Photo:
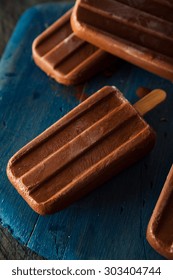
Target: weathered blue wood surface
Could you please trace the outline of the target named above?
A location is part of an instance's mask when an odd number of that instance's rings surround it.
[[[34,65],[31,53],[31,46],[33,39],[49,25],[64,13],[71,6],[67,4],[46,4],[48,5],[37,6],[27,11],[20,20],[9,42],[0,64],[0,215],[1,223],[9,228],[13,236],[41,255],[49,259],[163,259],[148,244],[145,238],[147,224],[157,199],[173,160],[173,87],[172,83],[122,61],[110,78],[101,73],[85,84],[84,93],[79,94],[76,88],[60,85],[49,78]],[[33,212],[8,181],[5,170],[8,159],[21,147],[78,104],[79,100],[105,85],[116,85],[132,103],[138,99],[135,93],[136,87],[143,86],[151,88],[164,88],[168,93],[167,101],[152,112],[147,115],[146,119],[154,128],[157,132],[157,143],[153,151],[140,162],[123,172],[95,191],[63,211],[47,217],[40,216]]]

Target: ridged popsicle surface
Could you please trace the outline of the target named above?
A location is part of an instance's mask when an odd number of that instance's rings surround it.
[[[167,178],[160,195],[153,212],[147,229],[147,239],[148,241],[154,249],[162,255],[169,259],[173,259],[173,214],[172,216],[173,210],[173,166],[172,166],[169,173]]]
[[[46,213],[53,212],[64,207],[91,190],[136,161],[146,154],[154,146],[155,135],[149,125],[144,121],[133,107],[115,87],[105,87],[99,91],[82,103],[28,144],[13,156],[9,162],[7,170],[8,176],[12,183],[27,201],[37,212]]]
[[[112,59],[111,55],[99,49],[93,45],[86,42],[77,37],[73,32],[71,28],[70,21],[70,17],[73,10],[70,10],[47,29],[34,40],[32,49],[33,51],[33,57],[37,65],[45,72],[60,83],[66,84],[68,85],[73,84],[77,84],[86,80],[94,75],[102,69],[108,66]]]
[[[111,53],[127,60],[152,72],[169,79],[173,80],[173,1],[153,0],[143,0],[139,1],[125,0],[105,0],[101,1],[95,0],[78,0],[73,13],[71,22],[74,32],[80,37]]]

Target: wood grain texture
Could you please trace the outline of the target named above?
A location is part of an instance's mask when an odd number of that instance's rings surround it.
[[[163,259],[148,244],[145,237],[147,224],[168,172],[172,163],[173,151],[172,145],[173,129],[172,105],[173,101],[173,87],[172,83],[122,61],[115,67],[117,71],[112,71],[112,75],[107,73],[102,73],[94,77],[81,87],[66,87],[55,82],[35,66],[31,54],[31,45],[34,38],[58,17],[59,17],[70,7],[62,4],[48,4],[33,8],[26,12],[20,20],[2,58],[0,66],[0,147],[1,155],[0,168],[1,172],[0,199],[0,216],[2,224],[10,227],[12,235],[29,248],[48,259]],[[146,116],[146,120],[150,123],[157,132],[157,142],[153,151],[141,161],[123,172],[98,189],[61,212],[46,217],[40,216],[33,212],[25,202],[17,193],[6,177],[5,169],[8,160],[17,150],[74,107],[82,100],[105,85],[116,85],[133,104],[138,99],[134,91],[141,86],[152,89],[157,88],[163,88],[168,94],[167,101]]]
[[[28,248],[28,247],[25,246],[20,244],[14,237],[13,239],[8,229],[1,226],[0,227],[0,260],[8,260],[6,259],[15,260],[24,260],[43,259],[41,256],[39,256]]]
[[[44,3],[53,2],[50,0],[21,0],[17,1],[3,0],[0,3],[0,59],[3,52],[17,22],[19,18],[24,11],[30,7],[37,4]],[[8,225],[4,225],[6,228],[3,227],[0,222],[0,259],[41,259],[43,258],[34,253],[26,246],[22,246],[20,242],[12,236],[9,229],[8,229]],[[65,2],[65,0],[56,0],[56,2]],[[6,122],[3,122],[4,127]],[[73,0],[68,2],[74,2]]]
[[[20,0],[16,1],[6,0],[1,0],[0,3],[0,39],[1,37],[0,44],[0,56],[1,56],[4,49],[17,22],[22,13],[27,9],[37,4],[47,3],[51,3],[54,1],[48,0]],[[67,2],[64,0],[56,0],[56,2]],[[74,0],[68,1],[69,2],[73,2],[74,4]]]

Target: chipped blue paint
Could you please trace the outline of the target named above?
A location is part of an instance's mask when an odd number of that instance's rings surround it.
[[[42,217],[33,212],[8,181],[5,170],[8,160],[16,151],[79,103],[76,97],[76,88],[60,85],[45,75],[42,71],[37,68],[32,59],[31,50],[31,44],[35,37],[65,12],[72,5],[68,4],[46,4],[29,9],[20,19],[9,42],[0,64],[0,177],[0,222],[9,228],[13,236],[39,254],[49,259],[163,259],[148,244],[145,238],[146,227],[151,214],[172,162],[173,154],[173,113],[172,109],[173,99],[173,87],[172,83],[129,64],[121,61],[111,77],[107,77],[102,73],[93,78],[85,84],[85,93],[89,95],[105,85],[116,85],[132,103],[138,99],[134,92],[138,86],[145,86],[149,88],[164,88],[168,93],[168,100],[146,116],[147,121],[152,125],[157,132],[157,143],[152,152],[140,162],[123,172],[95,191],[63,211],[47,217]]]

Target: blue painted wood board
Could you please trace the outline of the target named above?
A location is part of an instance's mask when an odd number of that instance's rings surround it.
[[[80,95],[75,86],[67,87],[57,83],[45,75],[34,63],[32,58],[31,47],[34,38],[70,8],[71,4],[47,4],[36,6],[26,11],[20,19],[8,44],[0,63],[0,204],[0,220],[3,225],[8,227],[15,238],[39,254],[49,259],[164,259],[155,252],[146,241],[145,235],[148,222],[173,160],[173,84],[167,81],[121,60],[111,76],[107,77],[103,72],[93,78],[84,85],[84,92]],[[139,162],[112,179],[104,185],[61,212],[48,216],[40,216],[31,210],[9,182],[6,175],[6,166],[9,159],[17,150],[44,130],[78,104],[84,95],[90,95],[104,85],[115,85],[123,92],[130,102],[134,103],[138,99],[134,91],[141,85],[152,89],[157,88],[164,88],[168,94],[167,101],[151,112],[146,116],[146,120],[151,124],[157,133],[157,142],[152,152]]]

